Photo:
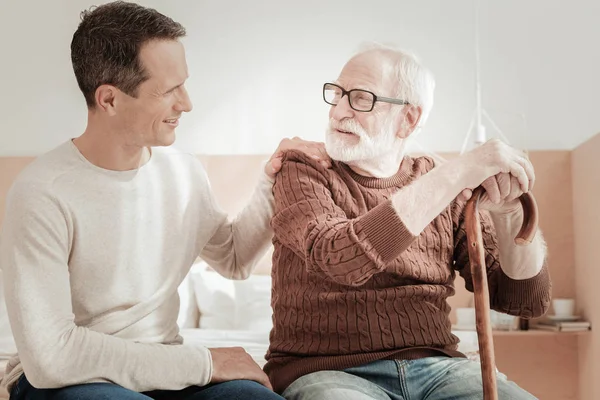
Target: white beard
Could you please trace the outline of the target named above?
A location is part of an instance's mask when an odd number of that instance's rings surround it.
[[[370,136],[359,123],[352,119],[348,119],[338,122],[330,118],[329,126],[326,135],[325,145],[327,153],[333,160],[337,160],[358,168],[368,174],[379,178],[392,176],[397,172],[403,156],[404,145],[403,140],[396,137],[392,119],[390,118],[384,125],[380,133],[375,136]],[[358,135],[358,143],[351,143],[350,139],[335,131],[335,128]]]

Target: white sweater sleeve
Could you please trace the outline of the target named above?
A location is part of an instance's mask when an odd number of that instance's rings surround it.
[[[3,270],[7,308],[21,363],[26,376],[33,386],[40,388],[54,388],[90,382],[107,381],[135,391],[144,391],[156,389],[179,389],[193,385],[205,385],[211,380],[212,364],[210,353],[207,348],[178,345],[143,344],[97,332],[75,325],[71,302],[71,292],[68,262],[71,244],[72,227],[64,207],[51,195],[30,185],[15,186],[9,196],[0,242],[0,266]]]
[[[261,173],[257,186],[247,205],[233,220],[229,219],[225,213],[220,210],[211,192],[210,195],[212,211],[216,216],[218,223],[216,230],[202,250],[200,256],[212,267],[222,275],[231,279],[244,279],[249,276],[260,257],[264,255],[271,241],[273,233],[270,223],[273,215],[274,199],[272,190],[273,182],[265,173]]]

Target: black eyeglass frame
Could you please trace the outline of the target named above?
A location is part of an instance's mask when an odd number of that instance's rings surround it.
[[[348,95],[348,101],[351,108],[356,111],[361,112],[369,112],[373,110],[375,103],[379,101],[394,104],[403,105],[407,105],[411,104],[407,101],[400,99],[389,98],[389,97],[378,96],[374,93],[370,91],[362,89],[356,89],[346,90],[342,87],[336,84],[332,83],[323,83],[323,98],[326,103],[330,105],[337,106],[337,102],[336,104],[330,102],[326,100],[325,93],[328,86],[332,86],[341,90],[342,94],[340,97],[340,101],[345,95]],[[350,94],[353,92],[360,92],[367,93],[373,96],[373,100],[370,109],[366,110],[361,110],[357,109],[353,106]]]

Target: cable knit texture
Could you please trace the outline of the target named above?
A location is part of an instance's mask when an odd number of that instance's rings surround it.
[[[273,298],[274,322],[265,369],[276,391],[281,392],[298,377],[320,370],[339,370],[381,359],[410,359],[438,355],[465,357],[457,350],[458,338],[452,334],[447,298],[455,293],[454,282],[456,271],[464,278],[467,290],[473,291],[464,226],[464,203],[455,200],[416,237],[410,233],[392,207],[390,196],[404,186],[408,185],[433,168],[433,161],[426,157],[417,158],[405,157],[396,175],[386,179],[369,178],[356,174],[345,164],[336,161],[329,170],[301,153],[288,152],[274,186],[275,197],[273,275]],[[488,214],[481,213],[492,308],[500,311],[527,317],[542,315],[548,307],[550,299],[550,280],[546,265],[536,277],[515,282],[500,269],[496,237]]]

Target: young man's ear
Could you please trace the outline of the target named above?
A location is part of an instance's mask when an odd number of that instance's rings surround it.
[[[398,115],[398,117],[400,120],[398,124],[399,128],[397,132],[397,137],[402,139],[406,139],[417,128],[420,118],[422,114],[422,110],[420,106],[406,105],[403,109]]]
[[[117,93],[118,89],[114,86],[105,84],[100,86],[96,89],[95,94],[96,106],[101,110],[107,113],[112,116],[116,113]]]

